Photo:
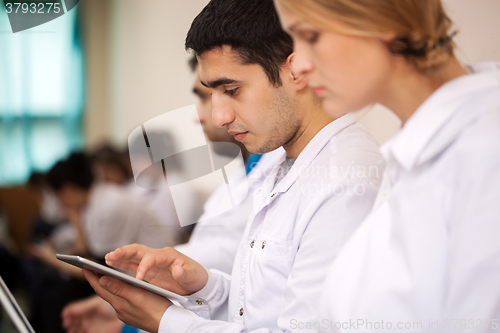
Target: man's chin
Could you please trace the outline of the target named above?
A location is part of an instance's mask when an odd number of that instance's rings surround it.
[[[278,148],[279,146],[278,147],[274,147],[268,146],[264,144],[263,145],[253,144],[249,142],[245,142],[244,145],[247,150],[252,154],[260,155],[268,153]]]

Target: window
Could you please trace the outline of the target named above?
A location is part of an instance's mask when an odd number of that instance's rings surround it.
[[[13,33],[3,4],[0,4],[0,185],[12,185],[25,182],[32,171],[46,171],[58,160],[73,150],[81,148],[83,142],[81,124],[84,96],[83,57],[81,47],[78,20],[78,7],[51,21],[25,31]]]

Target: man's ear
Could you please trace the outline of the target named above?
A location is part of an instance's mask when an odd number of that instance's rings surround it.
[[[286,62],[286,66],[289,66],[290,70],[291,80],[292,78],[295,87],[298,92],[308,86],[308,79],[306,75],[296,75],[293,66],[293,61],[295,54],[296,53],[291,53],[287,58]]]

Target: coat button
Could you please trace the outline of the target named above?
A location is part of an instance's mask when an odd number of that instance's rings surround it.
[[[254,240],[250,243],[250,247],[253,248],[255,243],[255,240]]]
[[[271,198],[275,196],[276,194],[277,193],[273,193],[271,196]]]
[[[266,244],[266,241],[263,241],[262,245],[262,249],[264,249]]]
[[[242,308],[240,308],[239,313],[240,316],[242,316],[244,312],[244,309]]]
[[[203,305],[203,301],[199,300],[196,300],[196,303],[199,305]]]

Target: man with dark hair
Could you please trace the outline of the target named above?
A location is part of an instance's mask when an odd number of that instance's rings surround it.
[[[371,209],[379,186],[383,163],[375,141],[362,126],[356,124],[354,115],[346,115],[334,120],[323,112],[320,100],[308,86],[307,77],[293,73],[292,41],[282,30],[271,0],[212,0],[194,20],[186,40],[186,47],[194,51],[199,62],[201,84],[212,89],[213,124],[224,129],[251,152],[261,154],[283,147],[286,153],[278,159],[272,171],[257,188],[254,195],[253,209],[237,253],[231,276],[212,269],[206,269],[194,260],[171,248],[155,250],[139,245],[126,246],[108,254],[106,258],[107,263],[118,268],[131,268],[138,278],[187,296],[189,301],[180,307],[160,297],[108,277],[99,277],[84,269],[84,274],[98,294],[110,303],[123,321],[152,332],[267,332],[314,331],[318,301],[321,294],[323,281],[331,264],[347,240]],[[212,320],[212,313],[228,300],[228,322]]]
[[[272,1],[211,1],[195,19],[187,35],[185,44],[186,49],[194,51],[197,57],[208,51],[228,45],[235,53],[242,65],[249,64],[259,64],[264,71],[272,85],[276,87],[282,86],[280,74],[280,68],[293,51],[293,42],[289,35],[282,30]]]
[[[243,234],[248,217],[252,210],[253,198],[252,194],[254,189],[250,190],[244,201],[235,207],[221,214],[219,212],[221,204],[225,201],[226,185],[224,184],[215,190],[204,205],[203,214],[200,218],[202,222],[197,223],[187,243],[175,246],[175,249],[194,259],[207,268],[214,268],[227,274],[231,273],[237,249]],[[204,133],[210,142],[230,142],[236,144],[240,147],[245,166],[239,166],[228,174],[233,191],[246,191],[248,182],[246,178],[255,179],[254,174],[258,173],[258,177],[264,177],[268,170],[283,151],[279,150],[263,156],[250,154],[242,144],[229,135],[226,129],[217,127],[213,124],[212,119],[211,90],[203,86],[199,81],[198,64],[196,57],[192,57],[188,63],[192,71],[196,73],[197,79],[193,82],[192,91],[198,98],[197,109],[200,123]],[[109,313],[110,305],[97,296],[73,303],[65,308],[62,314],[66,330],[82,330],[82,333],[91,332],[98,328],[109,333],[128,332],[134,330],[130,327],[124,325],[113,313]],[[227,305],[210,314],[213,319],[227,320]],[[228,152],[221,151],[214,145],[213,150],[222,155]],[[214,216],[206,220],[206,216]],[[253,180],[249,183],[258,183]],[[228,202],[228,206],[232,203]]]

